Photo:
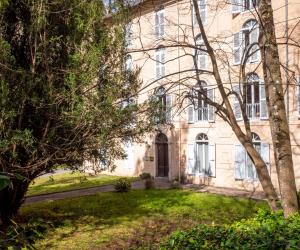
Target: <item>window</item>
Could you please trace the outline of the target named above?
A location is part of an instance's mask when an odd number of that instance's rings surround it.
[[[256,169],[250,157],[247,153],[244,147],[240,144],[236,145],[235,146],[235,178],[241,180],[250,180],[252,181],[257,180],[257,176]],[[269,166],[270,166],[269,153],[269,144],[263,143],[262,143],[260,138],[257,134],[253,133],[252,134],[252,141],[254,145],[254,147],[261,156],[262,158],[265,162],[268,168],[268,171],[270,171]]]
[[[198,3],[199,10],[202,23],[203,23],[203,25],[207,24],[207,7],[206,0],[199,0]],[[196,14],[194,6],[193,7],[193,14],[192,16],[194,17],[192,19],[193,23],[194,28],[195,26],[198,27],[198,22],[196,16]]]
[[[209,144],[209,142],[208,138],[206,134],[200,133],[196,138],[195,143],[191,144],[188,144],[188,155],[189,153],[188,160],[188,174],[199,175],[210,176],[214,176],[215,178],[215,145],[213,144]]]
[[[124,64],[125,70],[126,71],[131,71],[133,66],[132,58],[131,55],[126,55],[124,62],[125,60],[125,66]]]
[[[259,48],[258,41],[259,31],[257,22],[254,20],[248,20],[243,26],[240,32],[234,34],[233,37],[233,54],[234,64],[240,64],[241,62],[245,62],[245,58],[247,62],[257,62],[259,59]]]
[[[165,89],[163,87],[159,87],[155,92],[154,96],[154,100],[157,106],[156,112],[155,112],[154,116],[154,120],[156,124],[163,124],[169,122],[171,122],[171,110],[172,104],[171,95],[167,94],[166,93]]]
[[[244,11],[248,10],[252,10],[250,9],[258,7],[258,0],[232,0],[232,12],[233,14],[237,14]]]
[[[267,119],[268,117],[268,113],[266,101],[265,88],[264,82],[260,80],[257,74],[253,73],[249,73],[247,77],[245,99],[246,103],[245,104],[247,117],[250,119]],[[235,97],[234,106],[235,114],[237,119],[240,120],[242,119],[242,114],[240,105],[238,101],[237,97]],[[240,89],[240,85],[236,85],[235,87],[234,85],[234,91],[240,95],[241,95]],[[240,100],[243,100],[242,96]],[[241,89],[243,88],[241,85]]]
[[[157,49],[156,50],[155,54],[156,68],[156,79],[161,78],[165,76],[165,48],[161,47]]]
[[[125,47],[130,47],[132,44],[132,34],[133,36],[132,27],[132,23],[128,23],[125,27]]]
[[[123,164],[125,168],[130,169],[134,169],[135,165],[134,158],[133,146],[132,142],[129,141],[124,144],[124,150],[126,155],[126,159],[125,157]]]
[[[118,11],[118,7],[116,1],[112,0],[104,0],[103,3],[107,13],[116,13]]]
[[[206,50],[206,48],[203,41],[202,36],[201,34],[196,37],[196,45],[198,49],[196,49],[195,53],[196,57],[196,61],[197,69],[203,70],[207,69],[207,63],[208,57],[206,52],[202,50]]]
[[[158,38],[160,38],[164,36],[164,9],[163,7],[159,7],[161,8],[155,12],[155,36]]]
[[[205,81],[200,81],[199,86],[196,86],[191,93],[191,96],[188,102],[188,123],[192,123],[200,121],[205,121],[214,122],[215,116],[214,111],[214,107],[208,104],[207,99],[206,101],[205,94],[210,100],[214,100],[214,93],[213,89],[208,89],[207,84]]]

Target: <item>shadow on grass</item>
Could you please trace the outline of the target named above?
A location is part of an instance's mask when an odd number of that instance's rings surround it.
[[[162,225],[165,223],[175,224],[181,221],[191,221],[197,223],[204,223],[227,224],[239,219],[251,217],[256,212],[258,208],[266,207],[265,203],[244,199],[232,198],[216,195],[177,190],[135,190],[128,193],[100,193],[96,195],[62,200],[50,202],[41,202],[23,206],[18,221],[22,223],[28,223],[29,221],[42,220],[53,225],[48,231],[61,229],[59,233],[56,233],[56,242],[62,241],[68,237],[73,237],[77,232],[93,234],[94,230],[99,230],[103,232],[103,241],[105,241],[105,237],[111,237],[105,232],[119,226],[129,226],[139,231],[143,223],[150,223],[155,220]],[[46,246],[51,247],[51,242],[49,241]]]

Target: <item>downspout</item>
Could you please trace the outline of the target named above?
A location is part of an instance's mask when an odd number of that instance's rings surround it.
[[[181,169],[182,165],[181,152],[182,148],[181,147],[181,116],[179,115],[179,151],[179,183],[181,183]],[[181,71],[180,58],[180,48],[181,47],[177,46],[178,60],[178,86],[179,98],[181,95],[180,82],[181,78],[180,69]],[[179,34],[180,30],[179,25],[179,4],[180,0],[178,0],[177,3],[177,16],[178,14],[177,21],[177,41],[179,45]]]
[[[285,52],[285,56],[286,78],[286,106],[287,120],[289,125],[290,116],[289,111],[290,107],[289,100],[289,77],[288,70],[287,70],[289,66],[289,48],[288,44],[289,36],[289,31],[288,14],[288,0],[285,0],[285,31],[286,41]]]

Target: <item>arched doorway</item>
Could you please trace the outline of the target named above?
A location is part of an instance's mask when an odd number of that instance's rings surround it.
[[[156,136],[156,142],[155,140],[156,148],[156,156],[157,174],[155,174],[159,177],[168,177],[169,171],[168,151],[168,139],[166,135],[162,133],[161,133]]]

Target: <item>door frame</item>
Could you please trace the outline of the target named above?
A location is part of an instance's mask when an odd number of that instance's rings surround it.
[[[167,136],[163,133],[160,133],[156,135],[155,140],[155,163],[156,177],[167,177],[169,178],[170,169],[169,158],[169,141]],[[166,145],[166,149],[165,152],[167,155],[166,160],[167,158],[167,168],[164,169],[164,174],[163,176],[159,176],[159,172],[158,168],[159,162],[159,156],[157,144],[164,144]],[[158,140],[162,139],[165,141],[160,141]],[[161,137],[163,138],[158,138]],[[166,172],[168,173],[165,173]]]

